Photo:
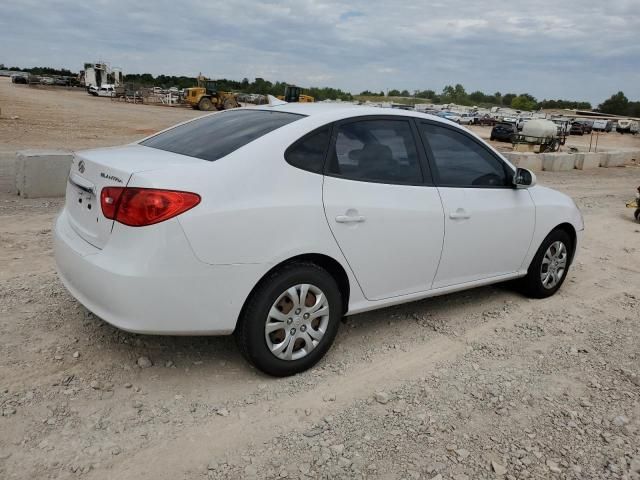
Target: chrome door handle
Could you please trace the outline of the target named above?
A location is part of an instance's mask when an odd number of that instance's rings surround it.
[[[449,215],[450,219],[468,219],[470,218],[470,214],[465,210],[461,208],[458,208],[455,212],[451,212]]]
[[[361,223],[365,221],[365,217],[361,215],[339,215],[335,217],[335,221],[338,223]]]

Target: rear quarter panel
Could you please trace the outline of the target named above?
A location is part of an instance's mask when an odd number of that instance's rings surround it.
[[[264,273],[277,264],[295,256],[306,254],[321,254],[329,256],[341,264],[349,277],[352,298],[361,297],[361,291],[334,239],[327,224],[322,201],[323,176],[305,171],[289,165],[284,158],[286,148],[306,133],[329,122],[321,114],[296,121],[246,145],[227,156],[213,162],[202,160],[199,164],[134,174],[130,181],[131,186],[166,188],[196,192],[202,196],[200,205],[177,217],[196,256],[202,262],[213,265],[261,264]]]

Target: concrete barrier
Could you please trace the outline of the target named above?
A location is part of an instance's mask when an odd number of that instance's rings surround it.
[[[512,152],[507,152],[502,154],[513,164],[518,167],[527,169],[533,171],[542,171],[542,159],[540,155],[534,153]]]
[[[602,155],[600,165],[602,167],[610,168],[611,167],[620,167],[625,165],[626,161],[626,156],[624,152],[603,152]]]
[[[581,170],[585,170],[590,169],[599,168],[601,162],[602,154],[600,153],[595,153],[591,152],[591,153],[576,154],[581,156],[576,158],[575,168]]]
[[[539,155],[542,157],[543,167],[543,171],[569,171],[574,169],[575,165],[575,159],[573,154],[563,153],[545,153]]]
[[[24,198],[55,197],[64,196],[72,158],[72,153],[68,151],[56,150],[25,150],[17,152],[15,164],[15,184],[16,192]]]

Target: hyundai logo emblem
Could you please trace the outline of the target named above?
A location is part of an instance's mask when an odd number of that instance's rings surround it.
[[[85,169],[85,164],[83,160],[80,160],[79,164],[78,162],[78,169],[80,173],[84,173]]]

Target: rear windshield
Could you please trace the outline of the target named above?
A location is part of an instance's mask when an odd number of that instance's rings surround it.
[[[211,161],[224,157],[239,148],[268,133],[303,117],[303,115],[275,111],[255,110],[234,110],[212,115],[176,127],[145,140],[141,144],[145,146]]]

